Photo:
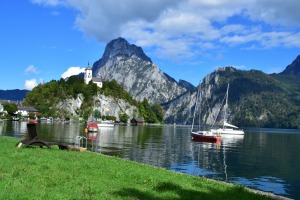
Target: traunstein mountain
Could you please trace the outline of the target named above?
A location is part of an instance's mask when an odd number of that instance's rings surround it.
[[[94,63],[92,68],[94,76],[95,76],[104,80],[110,81],[114,79],[123,86],[125,90],[129,92],[134,98],[141,101],[145,98],[149,101],[150,104],[159,103],[163,103],[172,100],[187,91],[187,89],[183,87],[176,81],[160,70],[143,51],[142,48],[133,44],[129,44],[124,38],[118,38],[108,43],[102,58]]]

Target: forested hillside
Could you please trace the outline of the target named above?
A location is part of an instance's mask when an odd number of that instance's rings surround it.
[[[246,127],[261,127],[284,128],[300,128],[299,100],[299,89],[297,90],[295,82],[299,82],[298,78],[295,77],[294,81],[288,81],[292,77],[286,77],[278,75],[271,76],[256,70],[244,71],[231,68],[226,68],[225,70],[221,70],[217,72],[220,78],[218,82],[219,85],[214,92],[214,93],[220,97],[215,97],[217,101],[225,93],[226,84],[230,82],[229,100],[229,104],[232,115],[232,119],[233,123]]]
[[[224,67],[216,70],[204,78],[201,85],[201,90],[203,95],[202,108],[203,117],[202,118],[203,123],[211,125],[221,124],[224,117],[224,109],[220,107],[224,99],[228,83],[231,86],[229,87],[228,106],[226,120],[236,125],[243,127],[259,127],[282,128],[300,128],[300,121],[299,106],[300,92],[299,88],[300,78],[289,75],[269,75],[257,70],[238,70],[232,67]],[[163,105],[166,110],[165,122],[170,123],[175,120],[178,123],[187,124],[191,124],[195,102],[196,89],[193,93],[188,92],[175,100]],[[178,114],[174,115],[175,111]]]
[[[153,123],[162,121],[163,109],[158,105],[151,107],[146,98],[140,102],[133,99],[128,92],[127,92],[121,88],[123,87],[114,80],[103,82],[103,88],[100,88],[95,84],[91,82],[88,84],[84,84],[83,78],[77,76],[73,76],[67,79],[69,80],[60,79],[59,81],[53,80],[43,85],[39,85],[29,92],[24,100],[23,105],[32,106],[39,110],[40,114],[46,116],[56,116],[60,117],[62,115],[71,117],[70,110],[66,109],[67,105],[63,102],[67,102],[71,99],[78,99],[80,96],[80,108],[76,110],[76,117],[82,117],[86,119],[95,111],[96,95],[103,95],[113,97],[117,102],[119,98],[130,104],[138,108],[138,116],[133,117],[142,117],[146,122]],[[134,116],[127,116],[126,119]],[[116,116],[114,117],[118,118],[121,116]]]

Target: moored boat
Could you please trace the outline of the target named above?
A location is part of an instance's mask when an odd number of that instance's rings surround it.
[[[210,131],[196,131],[198,132],[194,132],[190,133],[192,134],[192,140],[206,142],[217,142],[221,140],[221,136],[215,134]]]
[[[12,120],[15,121],[20,121],[20,118],[18,117],[13,117]]]
[[[90,122],[89,124],[88,122],[87,128],[89,132],[97,132],[98,130],[98,124],[94,122]]]
[[[39,121],[36,119],[28,119],[28,122],[31,123],[37,123]]]
[[[114,127],[114,122],[112,121],[102,121],[97,123],[98,127]]]
[[[200,110],[201,105],[201,84],[200,82],[199,87],[196,96],[195,107],[193,119],[191,131],[192,140],[195,140],[203,142],[215,142],[220,141],[221,137],[220,135],[209,130],[201,130],[200,126],[201,122],[201,108]],[[194,131],[194,124],[196,116],[196,114],[197,110],[199,115],[198,120],[199,118],[198,126],[198,130],[196,131]],[[198,102],[199,100],[200,102]]]

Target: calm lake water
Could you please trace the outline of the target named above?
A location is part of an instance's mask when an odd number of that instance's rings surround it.
[[[148,126],[138,127],[117,125],[113,128],[101,128],[98,133],[85,135],[84,131],[85,125],[78,123],[70,123],[68,124],[51,122],[53,123],[38,123],[39,138],[49,141],[59,141],[74,145],[74,140],[76,136],[84,136],[88,138],[88,149],[92,151],[108,155],[118,156],[125,159],[165,168],[173,171],[180,172],[196,176],[204,176],[209,178],[241,184],[256,189],[273,193],[295,199],[300,199],[300,174],[298,171],[300,168],[300,130],[272,129],[262,129],[254,128],[244,129],[246,135],[242,136],[227,136],[223,135],[220,143],[205,143],[192,141],[190,135],[190,126]],[[22,138],[27,136],[26,122],[1,121],[0,124],[0,135]]]

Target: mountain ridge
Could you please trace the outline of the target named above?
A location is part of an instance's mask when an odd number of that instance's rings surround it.
[[[248,127],[288,128],[300,128],[299,112],[300,108],[299,104],[300,100],[300,90],[291,93],[291,88],[297,89],[285,80],[289,78],[282,75],[269,75],[257,70],[251,70],[247,71],[238,70],[232,67],[223,67],[218,69],[204,77],[201,84],[203,101],[202,110],[203,114],[202,119],[203,122],[212,126],[219,124],[223,121],[224,114],[224,110],[220,110],[226,91],[228,82],[230,86],[228,99],[229,105],[227,112],[227,121],[239,126]],[[192,120],[196,96],[196,91],[192,92],[188,92],[173,101],[163,105],[166,111],[165,120],[166,124],[175,121],[180,124],[191,124]],[[299,95],[296,98],[295,93]],[[300,79],[296,78],[300,83]]]
[[[27,93],[31,91],[23,89],[22,90],[20,89],[13,89],[11,90],[0,90],[0,99],[3,100],[21,101],[25,98]]]

